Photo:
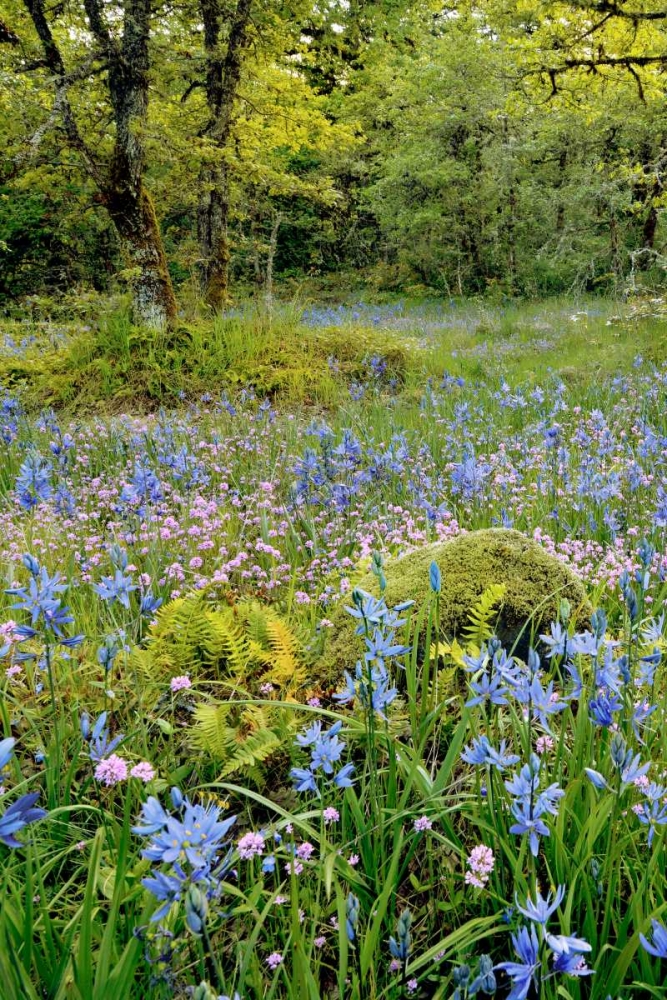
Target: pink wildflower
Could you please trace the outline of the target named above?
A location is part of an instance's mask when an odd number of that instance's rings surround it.
[[[127,779],[128,775],[128,770],[126,761],[117,755],[113,753],[111,756],[101,761],[97,766],[94,773],[97,780],[109,787],[113,786]]]
[[[238,848],[239,856],[244,860],[248,860],[257,855],[262,855],[265,842],[261,834],[252,832],[248,832],[238,841]]]
[[[478,888],[483,888],[488,881],[490,873],[494,870],[495,861],[492,849],[484,845],[478,845],[471,852],[467,859],[466,863],[469,870],[465,876],[465,882]]]
[[[192,683],[188,675],[180,675],[172,678],[170,684],[171,691],[174,693],[191,688]]]
[[[431,820],[427,816],[423,815],[414,821],[414,830],[417,832],[423,832],[432,828],[433,824]]]
[[[155,770],[151,764],[147,762],[140,762],[133,767],[130,772],[130,776],[142,780],[145,784],[154,779],[156,773]]]

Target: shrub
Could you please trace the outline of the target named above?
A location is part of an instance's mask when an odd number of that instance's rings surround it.
[[[508,529],[486,529],[462,534],[452,541],[425,546],[387,563],[384,569],[387,582],[385,597],[390,607],[408,600],[415,600],[413,614],[417,614],[429,596],[429,567],[433,560],[441,570],[440,621],[442,630],[450,639],[460,634],[469,621],[470,613],[481,596],[493,584],[505,584],[505,590],[496,625],[496,632],[507,649],[515,647],[518,654],[526,653],[530,637],[548,628],[549,623],[558,619],[562,600],[567,600],[577,621],[582,625],[592,612],[583,584],[572,571],[533,540],[517,531]],[[321,666],[327,677],[336,678],[350,665],[350,650],[354,648],[354,623],[341,605],[336,611],[331,636],[323,655]],[[377,579],[370,573],[358,583],[361,589],[375,594],[378,590]]]

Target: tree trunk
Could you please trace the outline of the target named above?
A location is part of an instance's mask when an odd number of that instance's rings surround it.
[[[143,136],[148,110],[149,40],[153,0],[123,0],[114,11],[114,31],[110,29],[103,0],[83,0],[89,29],[97,47],[88,61],[68,76],[62,56],[52,32],[44,0],[23,0],[40,40],[55,93],[53,113],[61,118],[69,146],[79,153],[88,172],[100,190],[100,198],[117,230],[126,261],[133,272],[133,311],[135,322],[155,328],[166,325],[176,316],[176,303],[154,207],[144,185],[145,163]],[[108,96],[115,128],[114,145],[110,160],[103,164],[80,132],[69,99],[68,91],[72,83],[89,73],[93,58],[102,58],[107,65]],[[119,10],[123,14],[121,35],[117,26]]]
[[[120,190],[107,192],[104,203],[119,235],[122,252],[128,267],[134,272],[130,279],[133,318],[135,323],[153,329],[163,328],[173,321],[178,311],[154,207],[148,192],[141,185],[138,197],[131,197],[122,186]]]
[[[278,211],[274,218],[270,238],[267,257],[265,281],[265,297],[267,305],[271,306],[273,299],[273,283],[274,265],[278,244],[278,237],[280,228],[282,221],[282,214]]]
[[[644,256],[648,256],[649,260],[651,255],[654,250],[658,219],[658,214],[656,206],[652,203],[644,223],[643,229],[642,240],[643,248],[650,252]]]
[[[233,110],[241,74],[243,54],[248,42],[248,28],[253,0],[238,0],[230,27],[224,59],[220,54],[221,14],[219,0],[199,0],[204,28],[204,42],[206,57],[206,95],[210,118],[203,134],[211,140],[217,159],[216,165],[204,164],[199,175],[200,192],[197,219],[201,274],[205,300],[217,311],[227,303],[229,296],[229,275],[230,251],[228,231],[230,210],[229,193],[229,169],[225,157],[233,123]]]
[[[231,258],[228,235],[229,213],[228,179],[226,166],[203,166],[199,178],[200,191],[197,215],[197,224],[200,255],[200,267],[205,300],[215,311],[222,308],[229,302],[229,264]]]
[[[565,219],[565,203],[561,196],[561,189],[565,182],[565,170],[567,166],[568,151],[566,147],[561,150],[558,162],[559,170],[558,179],[556,184],[557,192],[556,231],[559,235],[564,231]]]

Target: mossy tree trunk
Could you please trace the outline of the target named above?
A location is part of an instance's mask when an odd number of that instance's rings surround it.
[[[131,271],[132,310],[134,320],[137,324],[153,329],[161,329],[170,324],[176,315],[176,303],[154,206],[149,194],[141,183],[137,192],[128,192],[124,184],[120,184],[118,190],[105,192],[104,203],[118,233],[124,258]]]
[[[151,327],[163,327],[176,316],[176,303],[154,207],[145,186],[145,158],[143,136],[147,118],[150,59],[149,42],[153,0],[121,0],[108,21],[103,0],[84,0],[85,16],[94,44],[86,64],[68,72],[51,28],[51,19],[58,16],[56,7],[47,11],[44,0],[24,0],[42,47],[44,58],[40,63],[48,69],[55,93],[54,110],[62,121],[68,144],[78,152],[87,171],[100,190],[100,198],[117,230],[126,261],[133,272],[133,313],[136,322]],[[107,93],[114,129],[112,156],[104,162],[81,134],[69,98],[69,87],[91,69],[95,61],[105,65]]]
[[[248,41],[248,31],[253,0],[238,0],[229,28],[225,54],[221,52],[222,14],[219,0],[199,0],[203,23],[206,64],[205,90],[210,118],[203,133],[211,142],[211,159],[203,164],[199,178],[199,198],[197,218],[201,278],[206,302],[217,311],[225,305],[229,297],[229,266],[230,260],[229,227],[230,201],[227,152],[233,124],[233,112],[242,70],[243,57]]]

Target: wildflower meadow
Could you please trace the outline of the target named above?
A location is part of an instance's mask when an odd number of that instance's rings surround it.
[[[667,625],[667,364],[641,355],[579,374],[543,364],[538,373],[489,367],[479,350],[399,379],[383,352],[370,351],[351,375],[334,352],[326,363],[339,392],[335,406],[309,405],[226,384],[148,413],[65,412],[27,406],[19,390],[3,388],[0,403],[0,564],[3,576],[0,622],[0,997],[4,1000],[185,1000],[403,1000],[409,998],[529,1000],[644,1000],[664,997],[667,978]],[[541,595],[555,613],[543,621],[538,601],[509,639],[500,627],[513,576],[483,578],[456,634],[445,628],[454,586],[436,555],[479,529],[493,529],[510,554],[520,532],[580,583],[581,601],[545,581]],[[389,596],[406,554],[433,546],[418,593],[394,604]],[[306,328],[339,322],[332,310],[312,308],[302,317]],[[343,625],[350,631],[341,664],[327,656]],[[364,307],[377,329],[397,315]]]

